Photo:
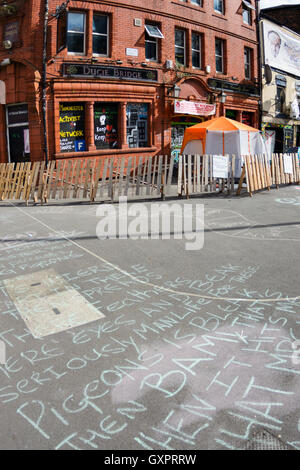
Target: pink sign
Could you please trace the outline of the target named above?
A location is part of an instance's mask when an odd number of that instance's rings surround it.
[[[175,113],[195,115],[206,116],[215,115],[216,111],[216,107],[214,104],[210,104],[199,102],[188,101],[182,100],[175,100],[174,105],[174,111]]]

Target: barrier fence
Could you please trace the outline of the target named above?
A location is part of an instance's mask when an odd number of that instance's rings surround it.
[[[291,155],[273,154],[270,160],[266,155],[247,155],[242,157],[243,164],[242,173],[236,174],[236,157],[232,155],[223,156],[209,155],[189,155],[179,156],[179,161],[175,162],[174,156],[134,157],[108,157],[97,159],[74,159],[51,161],[46,168],[45,162],[23,163],[0,163],[0,200],[21,200],[27,203],[31,201],[44,203],[52,200],[65,199],[87,199],[91,201],[116,200],[119,196],[136,197],[163,197],[169,195],[179,195],[188,197],[192,195],[222,192],[229,195],[235,193],[240,194],[244,188],[251,196],[256,191],[266,188],[270,190],[272,186],[278,187],[283,184],[300,183],[300,177],[299,160],[297,155]]]

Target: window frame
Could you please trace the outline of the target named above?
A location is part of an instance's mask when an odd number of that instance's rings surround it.
[[[164,35],[161,31],[161,27],[157,24],[152,23],[148,22],[145,22],[145,60],[149,62],[154,62],[158,63],[160,55],[159,54],[159,48],[160,42],[158,42],[162,39],[164,39]],[[156,48],[156,58],[147,58],[146,55],[146,43],[150,43],[155,44]],[[153,35],[149,34],[149,32],[147,28],[149,26],[155,26],[158,30],[159,34],[155,35]]]
[[[95,16],[102,16],[106,17],[107,21],[107,32],[106,34],[102,33],[94,33],[96,32],[92,31],[92,55],[96,57],[109,57],[110,52],[109,50],[110,42],[109,44],[110,36],[110,16],[108,15],[96,12],[93,12],[93,22]],[[94,52],[93,47],[93,42],[94,36],[102,36],[102,37],[106,36],[106,54],[101,54]]]
[[[218,13],[219,14],[224,15],[225,13],[225,5],[224,0],[214,0],[214,12]],[[220,10],[216,8],[216,2],[220,2],[218,3],[221,4],[221,12]]]
[[[145,29],[145,60],[151,62],[158,62],[158,38],[154,38],[148,35],[147,31]],[[154,60],[154,58],[148,58],[146,55],[146,45],[150,43],[155,45],[156,56]]]
[[[175,62],[177,62],[182,66],[187,66],[187,59],[186,40],[186,30],[179,28],[175,28],[174,34],[175,38]],[[180,46],[176,45],[176,31],[182,32],[183,34],[184,42],[184,46]],[[183,50],[183,52],[184,62],[182,63],[179,62],[176,57],[176,48],[184,49]]]
[[[225,74],[225,42],[223,39],[219,38],[215,38],[215,63],[216,73],[223,74]],[[216,46],[217,41],[220,41],[222,48],[221,46],[222,51],[221,52],[221,56],[217,55]],[[221,57],[222,61],[222,70],[217,70],[217,57]]]
[[[68,11],[67,18],[67,26],[66,43],[67,51],[68,55],[74,55],[85,56],[86,54],[86,43],[87,23],[87,16],[86,12],[82,11],[76,11],[70,10],[72,11]],[[68,35],[69,33],[74,34],[79,34],[83,36],[83,52],[79,52],[69,51],[68,46]],[[83,23],[83,32],[81,32],[69,30],[69,15],[72,14],[79,14],[83,15],[84,20]]]
[[[251,10],[245,7],[243,7],[242,13],[243,23],[249,26],[253,25],[252,24],[252,14]],[[247,22],[245,19],[245,13],[247,13],[248,17],[247,18]]]
[[[192,67],[199,70],[202,69],[202,34],[197,32],[193,32],[192,30],[191,37],[191,45],[192,63]],[[199,40],[199,49],[194,49],[193,46],[193,37],[194,35],[198,36]],[[199,66],[195,66],[193,63],[193,52],[197,52],[199,57]]]
[[[199,7],[203,7],[203,0],[190,0],[190,3],[193,5],[195,5]],[[197,3],[198,2],[200,3]]]
[[[252,79],[252,49],[251,49],[248,47],[244,47],[244,71],[245,79],[250,80]],[[246,67],[248,66],[249,71],[249,75],[247,77],[246,71]],[[246,63],[246,55],[247,55],[249,60]]]

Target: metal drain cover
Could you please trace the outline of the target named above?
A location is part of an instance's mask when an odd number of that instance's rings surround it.
[[[250,440],[249,440],[243,450],[291,450],[291,448],[280,439],[272,434],[266,430],[261,430],[254,434]]]
[[[39,338],[92,322],[103,318],[104,314],[97,309],[62,277],[52,269],[49,269],[5,280],[4,285],[9,295],[32,334],[35,338]]]

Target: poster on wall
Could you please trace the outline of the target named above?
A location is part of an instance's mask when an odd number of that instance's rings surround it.
[[[85,111],[84,103],[78,103],[60,103],[60,152],[81,152],[86,150],[85,139],[85,133],[84,129],[85,123]]]
[[[109,149],[118,148],[118,104],[112,103],[95,103],[94,108],[94,125],[95,141],[95,145],[97,149]]]
[[[148,147],[148,104],[132,103],[127,105],[126,113],[127,123],[127,140],[129,148]]]
[[[300,61],[300,35],[290,33],[282,28],[272,23],[263,20],[264,53],[265,59],[265,63],[272,67],[288,72],[297,76],[299,75]]]

